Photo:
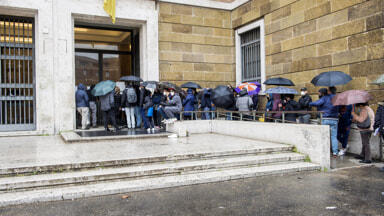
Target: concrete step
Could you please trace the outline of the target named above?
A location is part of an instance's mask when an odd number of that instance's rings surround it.
[[[73,172],[68,172],[52,174],[46,174],[17,177],[0,178],[0,191],[5,192],[9,191],[33,189],[40,187],[50,187],[60,185],[70,184],[72,185],[121,179],[165,175],[173,175],[193,171],[199,172],[211,169],[219,169],[236,167],[255,166],[263,164],[288,162],[293,161],[303,161],[307,156],[296,153],[276,153],[274,154],[252,155],[246,155],[215,158],[211,158],[203,160],[184,160],[168,162],[144,164],[143,165],[92,170]]]
[[[0,194],[0,207],[3,206],[14,205],[38,202],[53,201],[73,199],[96,196],[115,194],[146,190],[198,184],[232,180],[267,175],[322,169],[321,167],[312,163],[302,162],[291,162],[287,163],[274,165],[241,168],[225,169],[225,170],[209,172],[205,171],[200,173],[188,174],[140,179],[129,179],[121,181],[109,182],[105,182],[85,185],[71,186],[56,188],[40,189],[29,191],[10,192]]]
[[[121,158],[117,159],[83,162],[63,163],[61,164],[53,161],[49,164],[47,163],[35,164],[24,167],[8,167],[0,168],[0,177],[7,177],[19,174],[27,174],[46,173],[62,171],[68,171],[84,169],[90,169],[100,167],[109,167],[128,166],[138,164],[161,162],[165,162],[177,160],[203,159],[207,159],[215,157],[236,156],[234,155],[254,154],[280,152],[292,151],[293,147],[294,146],[281,144],[272,144],[268,145],[249,148],[240,149],[225,151],[212,151],[192,152],[188,154],[160,155],[134,158],[122,159]]]

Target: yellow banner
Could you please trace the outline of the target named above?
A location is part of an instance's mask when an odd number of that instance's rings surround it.
[[[113,24],[115,24],[115,14],[116,4],[116,0],[104,0],[104,2],[103,7],[105,11],[109,14],[112,20]]]

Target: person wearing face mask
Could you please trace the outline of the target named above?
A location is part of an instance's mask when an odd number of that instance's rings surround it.
[[[161,105],[164,106],[164,109],[163,109],[166,115],[169,119],[164,123],[173,123],[177,120],[174,114],[175,113],[181,112],[182,108],[182,104],[181,99],[178,93],[175,93],[175,89],[173,88],[169,88],[169,93],[170,97],[167,97],[167,101],[166,103],[162,102]]]
[[[365,121],[369,121],[369,127],[365,127],[363,128],[358,125],[360,124],[357,124],[358,129],[360,132],[362,143],[362,150],[359,156],[355,157],[358,159],[362,159],[359,163],[368,163],[368,164],[372,163],[371,159],[370,148],[370,141],[371,135],[373,131],[374,121],[375,115],[373,111],[368,105],[367,103],[358,103],[352,108],[352,112],[353,120],[359,123],[364,123]],[[355,113],[355,108],[359,111],[359,115]]]
[[[311,111],[311,107],[308,105],[312,102],[312,98],[308,95],[307,89],[306,87],[302,87],[301,90],[301,96],[298,102],[298,110],[301,111]],[[308,114],[303,113],[302,114],[298,114],[300,123],[309,124],[310,122],[311,114],[307,113]]]
[[[337,132],[338,124],[339,106],[332,106],[334,105],[330,102],[334,96],[334,94],[328,94],[328,90],[325,88],[321,88],[319,91],[319,100],[310,103],[309,106],[313,107],[317,107],[318,111],[323,111],[323,117],[322,124],[325,125],[329,125],[330,127],[331,142],[332,146],[332,151],[333,157],[337,157],[338,155],[338,149]]]

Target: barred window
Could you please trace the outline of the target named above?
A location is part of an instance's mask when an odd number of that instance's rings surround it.
[[[251,30],[244,33],[240,34],[241,58],[241,82],[250,82],[255,81],[261,83],[261,61],[260,38],[260,28],[256,28]]]

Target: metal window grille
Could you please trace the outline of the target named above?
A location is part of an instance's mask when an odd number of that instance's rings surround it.
[[[1,107],[0,116],[0,131],[36,130],[35,97],[34,47],[34,19],[32,18],[5,16],[0,15],[0,103]]]
[[[250,82],[255,81],[261,83],[261,67],[260,63],[261,59],[260,42],[260,28],[256,28],[240,35],[241,55],[241,71],[242,77],[241,75],[242,82]]]

